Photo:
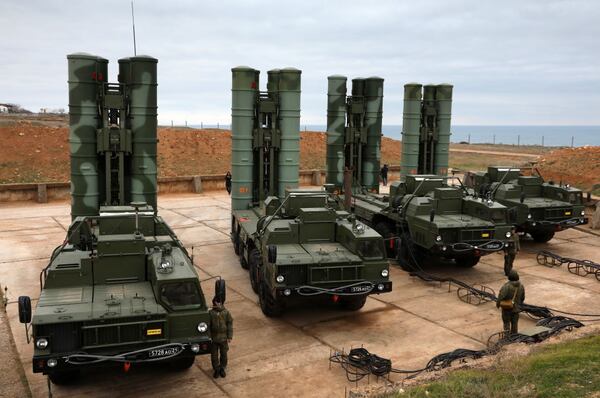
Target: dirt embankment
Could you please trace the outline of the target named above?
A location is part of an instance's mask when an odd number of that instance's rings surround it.
[[[559,149],[544,155],[540,160],[538,167],[544,179],[559,182],[567,183],[593,192],[600,196],[600,146],[593,147],[583,147]]]
[[[64,117],[60,120],[0,120],[0,183],[49,182],[69,181],[69,155],[68,128]],[[159,176],[169,176],[223,174],[230,169],[231,155],[231,132],[227,130],[160,127],[158,131],[159,140],[158,151]],[[587,190],[600,182],[600,146],[562,149],[544,153],[539,166],[544,176],[559,181],[564,181]],[[523,165],[532,160],[532,153],[524,147],[451,144],[450,167],[466,170],[482,170],[491,164],[514,166]],[[326,164],[326,134],[321,132],[301,132],[301,169],[324,169]],[[400,166],[401,142],[383,136],[381,152],[381,162],[390,166]]]

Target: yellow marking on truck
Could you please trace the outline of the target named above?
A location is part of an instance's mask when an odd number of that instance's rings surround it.
[[[489,238],[490,234],[488,233],[482,233],[481,237],[482,236],[484,238]]]
[[[570,214],[571,216],[571,211],[565,211],[565,215],[569,216]]]
[[[156,335],[160,335],[162,333],[162,329],[148,329],[146,333],[148,335],[146,336]]]

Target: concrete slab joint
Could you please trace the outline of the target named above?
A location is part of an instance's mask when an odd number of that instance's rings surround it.
[[[202,193],[202,181],[201,176],[193,176],[193,189],[194,193]]]
[[[37,187],[37,202],[40,203],[47,203],[48,201],[47,189],[47,185],[45,184],[38,184]]]

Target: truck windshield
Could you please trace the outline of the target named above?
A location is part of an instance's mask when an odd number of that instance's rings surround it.
[[[507,222],[505,210],[496,209],[491,212],[491,216],[492,220],[496,223],[505,223]]]
[[[572,204],[582,204],[582,193],[570,193],[569,196],[569,202]]]
[[[161,301],[171,308],[174,309],[186,309],[199,308],[202,304],[202,300],[197,285],[192,281],[184,281],[182,282],[171,282],[162,285],[160,289]]]
[[[379,240],[367,240],[359,241],[357,247],[359,255],[363,258],[370,259],[383,259],[384,255],[383,241],[378,239]]]

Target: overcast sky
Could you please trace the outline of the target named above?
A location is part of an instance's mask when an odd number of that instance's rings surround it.
[[[224,1],[169,1],[135,0],[138,54],[149,54],[159,59],[159,122],[166,124],[173,120],[177,123],[230,123],[231,66],[248,65],[261,70],[291,66],[302,69],[302,124],[325,124],[327,75],[342,74],[352,77],[377,75],[385,78],[384,99],[384,124],[401,124],[403,85],[408,82],[435,83],[448,82],[455,86],[453,124],[521,125],[600,125],[600,0],[485,1],[481,0],[359,1]],[[14,102],[35,111],[42,107],[68,108],[66,54],[82,51],[100,55],[110,60],[111,81],[116,81],[117,59],[133,54],[129,0],[101,1],[1,0],[0,5],[0,102]]]

